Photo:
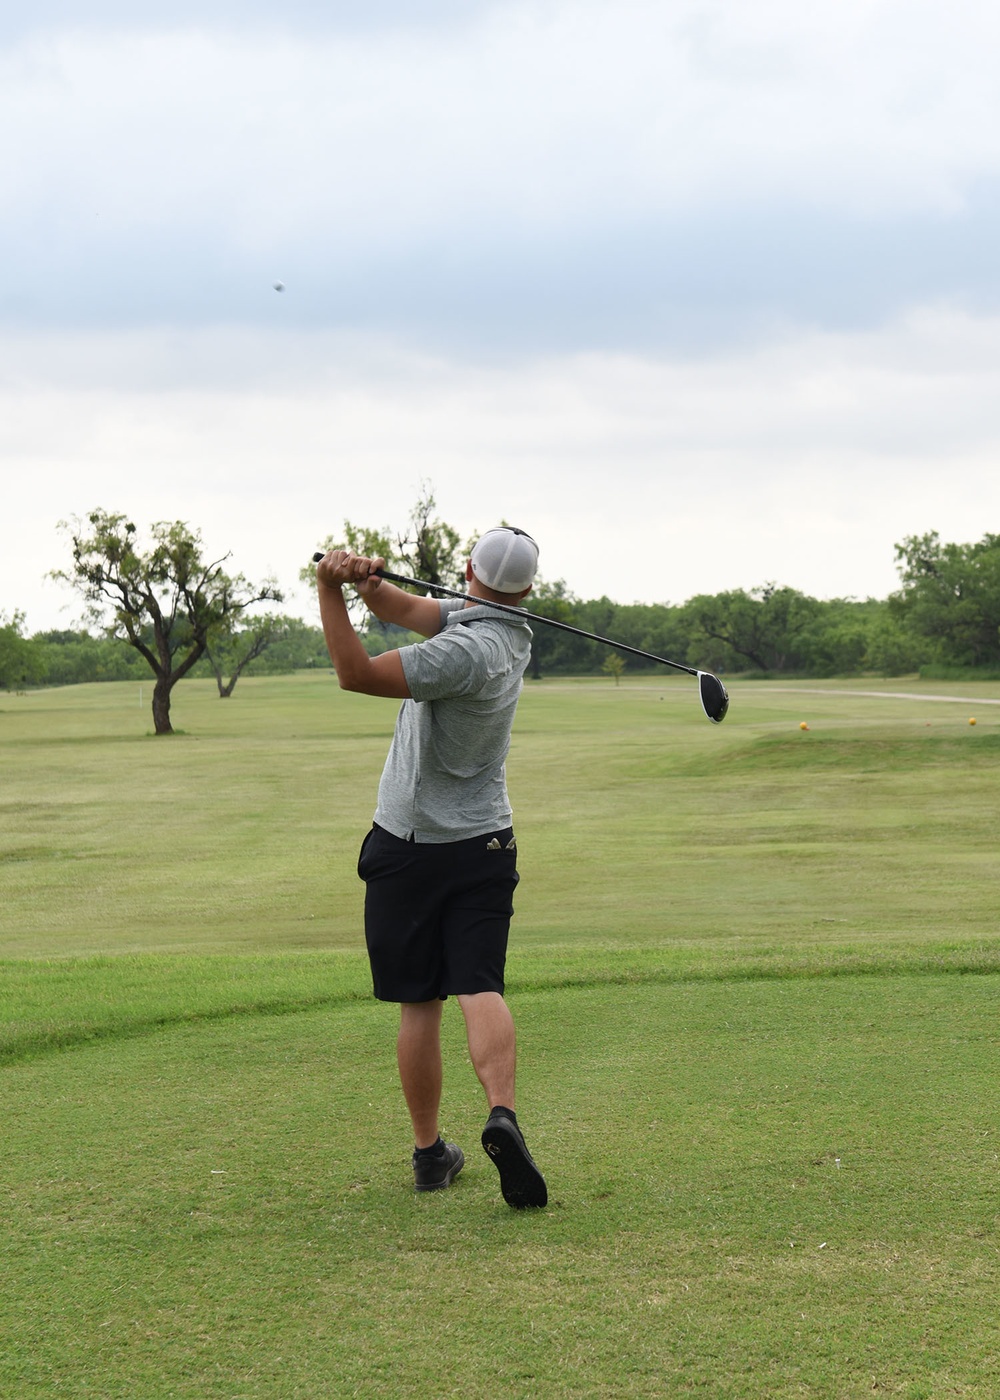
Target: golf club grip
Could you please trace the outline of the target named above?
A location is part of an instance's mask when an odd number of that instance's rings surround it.
[[[374,571],[383,580],[394,583],[422,588],[452,598],[466,601],[502,612],[509,613],[524,619],[541,623],[569,633],[669,667],[695,677],[701,675],[697,669],[648,652],[618,641],[595,634],[561,621],[530,612],[522,607],[509,605],[478,597],[440,585],[399,575],[380,568]],[[316,552],[312,559],[316,564],[326,556],[321,552]]]

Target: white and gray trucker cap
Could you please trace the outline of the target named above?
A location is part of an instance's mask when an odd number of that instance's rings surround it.
[[[539,550],[534,540],[524,532],[514,527],[503,526],[486,531],[474,546],[471,556],[472,570],[478,580],[489,589],[502,593],[518,593],[530,587],[533,582],[537,568]]]

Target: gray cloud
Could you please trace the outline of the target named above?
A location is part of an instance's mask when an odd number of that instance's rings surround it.
[[[392,335],[440,348],[502,353],[596,348],[691,349],[768,337],[790,321],[840,328],[874,326],[908,306],[947,300],[985,311],[1000,306],[1000,185],[982,182],[960,214],[913,219],[836,219],[799,207],[721,208],[706,216],[628,227],[584,228],[526,239],[491,228],[451,228],[447,241],[400,242],[368,250],[317,247],[314,238],[290,240],[280,256],[234,251],[219,237],[201,236],[193,229],[151,230],[136,257],[132,237],[73,239],[42,233],[17,261],[16,284],[0,292],[0,306],[10,321],[22,324],[135,328],[145,325],[241,324],[266,329],[339,329]],[[272,289],[279,276],[286,290]]]
[[[0,157],[0,210],[7,281],[0,293],[0,316],[17,325],[138,327],[144,324],[332,327],[389,333],[440,347],[521,352],[576,347],[698,348],[765,335],[789,321],[833,326],[874,324],[908,306],[948,298],[985,307],[996,304],[1000,107],[991,56],[999,22],[961,0],[962,24],[888,0],[877,6],[846,0],[834,19],[779,0],[760,11],[736,4],[577,3],[476,6],[453,25],[449,6],[420,8],[434,23],[415,29],[393,28],[401,7],[376,7],[371,29],[347,32],[348,7],[331,7],[321,33],[305,34],[321,7],[292,7],[280,36],[258,29],[273,7],[249,7],[243,24],[217,33],[171,8],[168,28],[139,27],[56,31],[9,44],[0,66],[0,116],[20,137]],[[877,44],[906,12],[907,34],[887,68]],[[111,24],[126,12],[107,6],[89,19]],[[233,13],[220,3],[206,12],[220,25]]]
[[[114,30],[162,32],[166,29],[182,27],[237,30],[260,28],[281,31],[359,33],[387,28],[416,29],[467,22],[499,0],[422,0],[418,6],[403,0],[322,0],[194,0],[173,0],[169,7],[133,4],[131,0],[91,0],[83,7],[75,0],[34,0],[30,6],[8,6],[0,10],[0,42],[12,42],[29,36],[61,30],[80,32]]]

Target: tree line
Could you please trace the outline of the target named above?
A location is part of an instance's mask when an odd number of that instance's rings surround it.
[[[149,681],[151,673],[147,660],[135,650],[101,633],[82,629],[50,629],[25,636],[22,615],[0,620],[0,686],[7,689],[68,685],[106,681]],[[259,650],[261,638],[258,629],[237,630],[230,639],[234,655],[245,655],[257,648],[257,655],[239,669],[239,674],[274,675],[330,665],[321,629],[295,617],[274,614],[267,619],[273,626],[267,646]],[[218,652],[213,660],[205,656],[187,673],[194,678],[215,679],[221,697],[233,694],[238,663],[227,669],[225,652]]]
[[[695,596],[678,605],[577,598],[562,581],[539,579],[527,602],[528,610],[628,645],[724,675],[824,677],[870,674],[885,676],[970,672],[983,677],[1000,676],[1000,535],[988,534],[973,544],[947,543],[933,532],[907,537],[895,547],[900,587],[885,599],[816,599],[790,587],[773,584]],[[139,544],[137,527],[125,516],[96,509],[85,520],[62,526],[70,538],[72,563],[51,575],[79,593],[86,605],[89,627],[25,634],[23,613],[0,614],[0,687],[11,689],[107,680],[152,680],[154,729],[167,734],[172,687],[186,676],[214,676],[220,697],[229,697],[242,674],[272,674],[330,665],[321,629],[268,607],[284,598],[272,579],[255,584],[226,567],[229,558],[206,560],[199,533],[183,522],[155,524],[147,548]],[[322,543],[384,556],[391,571],[462,590],[471,543],[438,516],[432,490],[425,486],[403,529],[359,527],[345,520],[342,536]],[[592,641],[540,625],[535,627],[530,676],[651,671],[657,664],[615,654]],[[373,654],[414,639],[376,620],[361,607],[357,615],[363,639]],[[315,567],[306,565],[300,576],[310,580]]]
[[[571,593],[563,582],[538,579],[525,605],[528,610],[656,654],[719,673],[811,677],[868,674],[886,676],[974,669],[981,675],[1000,668],[1000,535],[987,535],[974,544],[944,543],[936,532],[907,537],[894,547],[901,587],[884,600],[844,598],[822,600],[774,583],[691,598],[681,604],[620,604],[606,597],[584,601]],[[477,535],[462,543],[458,532],[437,516],[433,492],[426,484],[403,530],[395,534],[387,527],[359,527],[347,521],[341,540],[327,539],[324,547],[349,546],[359,553],[383,555],[392,571],[455,588],[465,588],[465,564]],[[542,625],[535,628],[530,674],[589,674],[603,669],[620,674],[617,664],[609,667],[606,647]],[[657,664],[627,657],[628,671],[653,670]]]

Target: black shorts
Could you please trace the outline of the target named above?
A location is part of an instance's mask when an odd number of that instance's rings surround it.
[[[504,971],[513,893],[518,881],[515,844],[511,828],[444,845],[402,840],[376,825],[365,838],[358,861],[358,874],[366,883],[365,930],[376,998],[389,1002],[424,1002],[448,996],[504,990]]]

